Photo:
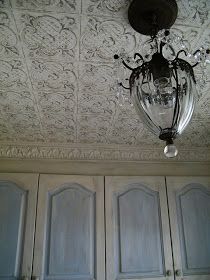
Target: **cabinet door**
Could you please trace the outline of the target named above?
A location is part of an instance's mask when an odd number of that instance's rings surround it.
[[[198,177],[167,177],[167,184],[169,203],[173,247],[175,266],[176,271],[177,269],[177,279],[204,280],[210,279],[210,177],[204,177],[200,178]]]
[[[106,250],[107,280],[124,279],[173,279],[173,270],[171,246],[167,204],[165,181],[164,177],[105,177],[106,224]]]
[[[103,280],[105,275],[104,230],[104,181],[103,177],[72,176],[67,175],[40,175],[40,184],[38,198],[37,223],[35,241],[33,276],[43,279],[60,280],[64,279],[73,280],[92,280],[94,279]]]
[[[36,205],[38,182],[38,175],[30,174],[2,174],[0,176],[0,280],[10,280],[17,279],[22,276],[30,277],[31,275],[33,251],[33,247],[35,224]]]

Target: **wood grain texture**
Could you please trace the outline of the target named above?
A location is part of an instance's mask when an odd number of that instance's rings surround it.
[[[37,229],[36,233],[34,266],[33,275],[40,277],[40,279],[95,279],[104,280],[105,274],[104,231],[104,193],[103,178],[100,177],[53,175],[41,175],[40,180],[40,189],[38,199],[38,208]]]
[[[105,199],[106,203],[106,238],[107,244],[106,248],[107,260],[107,280],[120,279],[154,279],[157,277],[160,279],[173,279],[173,271],[170,277],[164,275],[166,270],[173,270],[168,219],[164,177],[106,177],[105,189],[106,193]]]
[[[95,278],[94,271],[95,257],[94,250],[95,246],[94,242],[95,238],[95,195],[79,185],[74,183],[75,184],[66,184],[58,191],[49,195],[48,208],[47,244],[46,249],[47,258],[45,265],[45,272],[47,276],[56,277],[59,275],[70,275],[73,277],[88,278],[92,279]]]
[[[110,161],[106,160],[100,161],[93,160],[91,161],[83,160],[78,161],[62,160],[48,160],[44,159],[40,160],[36,159],[28,160],[0,159],[0,172],[17,172],[40,173],[54,174],[85,175],[94,176],[98,175],[111,176],[177,176],[205,176],[210,175],[210,162],[190,162],[158,161],[149,162],[145,161],[137,161],[133,162],[129,161]]]
[[[26,191],[22,189],[13,183],[6,181],[0,181],[0,222],[1,226],[0,235],[0,277],[1,279],[9,277],[19,277],[20,273],[20,267],[22,260],[22,250],[24,238],[25,217],[26,213],[26,203],[27,195]]]
[[[30,277],[32,272],[32,261],[33,253],[35,224],[36,204],[38,184],[38,174],[18,174],[2,173],[0,176],[0,279],[13,279],[22,276]]]
[[[119,245],[118,251],[119,267],[119,273],[129,276],[130,275],[138,275],[143,277],[150,275],[163,275],[163,267],[162,234],[159,204],[159,197],[157,192],[151,191],[140,184],[129,185],[130,190],[116,196],[115,202],[116,204],[116,218],[118,230],[116,234],[119,240],[117,241]]]
[[[203,280],[210,279],[210,177],[167,177],[167,185],[169,201],[169,207],[172,231],[173,253],[174,251],[175,269],[181,269],[181,276],[176,279],[199,280]]]

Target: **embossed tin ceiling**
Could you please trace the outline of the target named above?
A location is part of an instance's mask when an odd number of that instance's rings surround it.
[[[113,55],[122,48],[132,55],[136,50],[140,51],[141,44],[146,38],[135,32],[129,25],[127,18],[129,0],[0,0],[0,8],[0,146],[0,157],[44,157],[78,159],[149,159],[159,159],[162,155],[163,143],[150,134],[132,108],[124,109],[117,104],[114,88]],[[193,49],[201,45],[210,45],[210,1],[188,0],[178,0],[179,15],[174,27],[178,32],[183,33]],[[192,122],[186,131],[176,142],[178,147],[185,151],[185,159],[193,160],[193,154],[196,149],[210,149],[210,76],[208,82],[200,94]],[[194,158],[202,157],[206,160],[205,153]]]

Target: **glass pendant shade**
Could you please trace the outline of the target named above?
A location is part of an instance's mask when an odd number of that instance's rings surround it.
[[[200,89],[204,87],[207,79],[205,73],[206,65],[209,61],[210,50],[202,46],[193,52],[190,45],[183,37],[181,33],[171,33],[169,29],[174,23],[176,19],[178,11],[176,0],[152,0],[146,1],[132,0],[128,10],[128,18],[131,25],[134,29],[141,34],[150,36],[150,38],[140,46],[142,53],[134,53],[133,58],[127,56],[123,53],[114,55],[115,60],[120,58],[125,69],[131,71],[130,77],[126,76],[118,77],[117,84],[120,88],[118,99],[127,100],[134,105],[137,112],[141,119],[153,134],[159,137],[159,139],[166,141],[166,146],[164,150],[165,156],[169,158],[174,157],[179,153],[174,144],[173,140],[181,135],[191,120],[194,109],[196,94],[196,83],[193,68],[200,64],[202,78],[197,80],[197,85]],[[130,90],[130,98],[126,98],[125,90]],[[129,79],[129,86],[126,84]]]
[[[195,87],[195,82],[192,67],[185,61],[179,58],[172,61],[166,60],[161,53],[155,53],[150,62],[144,62],[141,66],[134,69],[130,77],[130,91],[132,100],[137,112],[140,116],[142,120],[152,132],[158,136],[162,140],[174,139],[184,131],[190,120],[194,109]]]

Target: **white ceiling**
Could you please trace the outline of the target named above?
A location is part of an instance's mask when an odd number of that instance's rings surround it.
[[[124,0],[0,0],[0,27],[0,157],[9,157],[34,158],[39,157],[79,159],[118,159],[122,160],[155,159],[162,158],[162,150],[164,143],[160,141],[145,128],[133,108],[121,108],[117,103],[114,87],[113,55],[122,48],[132,55],[135,51],[140,51],[141,45],[145,38],[136,32],[129,26],[127,18],[127,9],[130,1]],[[210,76],[208,82],[200,93],[193,119],[185,133],[176,141],[178,146],[183,152],[177,159],[192,160],[210,160]],[[185,36],[194,50],[201,45],[210,46],[210,0],[178,0],[179,15],[174,28]]]

